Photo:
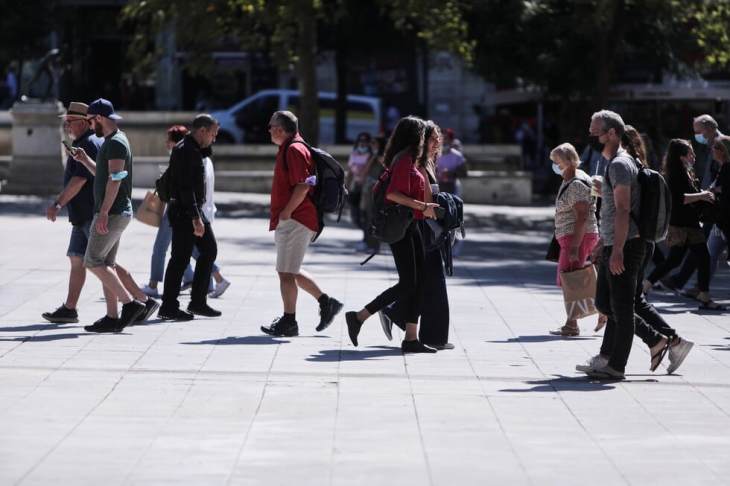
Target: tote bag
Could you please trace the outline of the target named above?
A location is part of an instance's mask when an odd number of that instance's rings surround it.
[[[564,302],[567,316],[570,320],[583,318],[597,313],[595,306],[596,284],[597,277],[595,268],[592,264],[581,269],[567,272],[561,272],[560,279],[564,297]]]
[[[159,227],[164,210],[165,205],[157,195],[156,193],[148,191],[146,194],[144,199],[138,208],[135,215],[136,219],[145,224],[155,227]]]

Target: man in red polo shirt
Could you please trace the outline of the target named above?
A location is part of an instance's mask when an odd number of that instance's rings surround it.
[[[330,325],[336,315],[342,308],[342,303],[322,292],[309,274],[300,268],[309,245],[319,228],[318,212],[310,196],[316,181],[316,168],[308,148],[298,131],[298,121],[295,115],[288,111],[277,111],[272,115],[269,126],[271,141],[279,147],[276,157],[271,195],[271,211],[269,231],[275,231],[275,243],[277,251],[276,269],[280,280],[280,287],[284,309],[283,316],[276,318],[271,325],[260,327],[263,332],[270,335],[291,337],[298,335],[298,326],[295,314],[298,288],[301,288],[318,300],[320,308],[320,321],[315,330],[322,331]]]

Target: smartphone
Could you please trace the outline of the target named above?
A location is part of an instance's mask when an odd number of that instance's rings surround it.
[[[65,140],[62,140],[62,143],[67,150],[71,153],[75,152],[75,148]]]

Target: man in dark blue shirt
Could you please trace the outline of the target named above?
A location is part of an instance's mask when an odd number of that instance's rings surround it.
[[[93,188],[94,177],[84,165],[68,156],[64,173],[64,189],[53,203],[47,208],[46,215],[50,221],[55,221],[60,209],[66,205],[72,229],[70,241],[67,253],[71,264],[68,292],[66,300],[56,311],[43,313],[42,318],[54,323],[78,323],[77,303],[85,281],[86,271],[83,264],[91,222],[93,218],[94,200]],[[72,102],[63,118],[63,126],[68,135],[73,139],[72,146],[81,148],[94,159],[104,140],[94,134],[87,117],[88,106],[84,103]]]

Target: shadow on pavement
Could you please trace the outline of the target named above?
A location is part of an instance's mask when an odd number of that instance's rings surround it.
[[[184,342],[180,344],[193,345],[268,345],[290,343],[290,341],[288,340],[262,335],[257,336],[248,336],[238,337],[230,336],[225,338],[195,342]]]
[[[318,362],[356,361],[365,360],[372,360],[392,356],[402,356],[402,352],[399,347],[387,346],[370,346],[362,350],[343,350],[339,349],[323,350],[319,351],[318,354],[306,358],[307,361]]]
[[[500,392],[516,393],[535,392],[547,392],[551,393],[563,391],[575,391],[586,392],[605,391],[614,389],[616,387],[608,383],[592,380],[586,377],[568,377],[561,375],[553,375],[557,378],[544,380],[532,380],[524,382],[527,385],[531,385],[531,388],[523,388],[501,389]]]
[[[66,329],[70,329],[77,326],[73,324],[63,323],[36,323],[38,324],[33,324],[22,326],[0,327],[0,332],[19,332],[42,331],[47,330]],[[70,327],[63,327],[68,326]]]
[[[596,336],[586,337],[588,336],[566,337],[546,334],[544,335],[528,335],[515,337],[500,341],[485,341],[491,343],[534,343],[558,341],[569,341],[590,340],[594,340],[601,336]]]
[[[47,342],[60,340],[67,339],[75,339],[81,336],[89,336],[92,334],[86,333],[68,333],[64,334],[54,334],[38,336],[33,336],[17,337],[8,339],[4,338],[0,338],[0,341],[31,342]]]

